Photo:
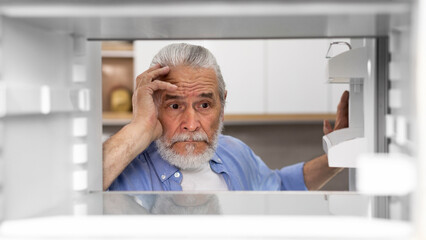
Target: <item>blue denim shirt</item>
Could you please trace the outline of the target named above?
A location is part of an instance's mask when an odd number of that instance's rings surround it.
[[[271,170],[266,165],[248,146],[241,141],[230,136],[220,135],[218,141],[218,146],[214,156],[210,162],[210,166],[213,171],[222,175],[227,185],[229,190],[257,190],[261,191],[265,190],[307,190],[304,180],[303,171],[304,162],[300,163],[283,168],[279,170]],[[108,190],[123,191],[182,191],[181,185],[182,175],[177,167],[170,164],[161,157],[157,150],[156,144],[153,141],[150,146],[136,157],[114,181]]]

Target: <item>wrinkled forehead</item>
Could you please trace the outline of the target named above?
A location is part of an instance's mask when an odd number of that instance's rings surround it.
[[[218,84],[215,72],[213,69],[205,68],[195,68],[188,66],[178,66],[174,67],[170,67],[170,73],[160,80],[166,81],[175,85],[178,86],[178,89],[172,93],[165,91],[162,96],[171,94],[186,97],[198,96],[208,94],[212,95],[214,98],[218,97]]]

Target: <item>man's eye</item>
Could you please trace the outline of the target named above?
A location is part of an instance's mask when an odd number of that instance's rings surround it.
[[[202,109],[203,107],[205,109],[209,107],[210,106],[209,103],[203,103],[200,105]]]
[[[173,109],[179,109],[179,105],[177,104],[172,104],[169,106]]]

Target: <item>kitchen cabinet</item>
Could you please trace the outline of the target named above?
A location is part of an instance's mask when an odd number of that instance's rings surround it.
[[[327,80],[327,61],[325,57],[328,39],[298,39],[296,40],[270,40],[266,41],[266,49],[267,55],[266,59],[267,65],[266,72],[267,78],[265,82],[267,87],[266,103],[267,113],[325,113],[330,111],[327,107],[327,101],[328,91],[326,82]]]
[[[209,49],[214,55],[220,67],[226,86],[228,92],[226,102],[225,114],[265,114],[265,85],[264,81],[265,77],[264,52],[265,54],[264,44],[265,40],[211,40],[205,42],[205,47]]]
[[[310,113],[314,114],[327,113],[335,113],[340,97],[344,90],[347,90],[347,85],[327,84],[328,80],[328,74],[326,54],[330,43],[337,40],[329,39],[291,39],[287,40],[267,40],[265,45],[266,57],[266,79],[265,83],[267,87],[266,92],[266,112],[270,114],[284,113],[295,114],[303,114]],[[335,55],[348,49],[334,47],[329,53]]]

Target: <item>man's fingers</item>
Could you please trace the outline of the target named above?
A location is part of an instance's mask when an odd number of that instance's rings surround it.
[[[155,64],[155,65],[151,67],[142,73],[141,75],[146,74],[147,74],[153,71],[161,68],[162,66],[159,64]]]
[[[153,71],[143,73],[137,77],[137,87],[138,87],[142,84],[146,84],[151,82],[157,79],[158,77],[166,75],[169,73],[170,69],[168,66],[167,66],[159,68],[151,70]]]
[[[349,96],[349,92],[347,91],[345,91],[342,95],[340,101],[338,105],[338,112],[341,111],[347,111],[348,109]]]
[[[177,86],[167,82],[156,80],[149,85],[153,92],[160,90],[174,91],[178,88]]]
[[[136,87],[138,87],[140,82],[140,80],[141,82],[143,77],[144,79],[144,76],[153,71],[162,67],[161,66],[160,64],[156,64],[137,76],[136,79]]]
[[[155,65],[155,66],[149,69],[143,73],[139,75],[136,79],[136,87],[138,87],[142,85],[142,84],[146,84],[151,82],[157,79],[158,77],[166,75],[169,73],[170,69],[168,66],[162,67],[159,65]]]
[[[144,72],[148,73],[154,70],[158,69],[162,67],[161,64],[155,64],[155,65],[151,67],[147,70]]]
[[[339,101],[344,102],[348,102],[349,98],[349,93],[346,89],[346,92],[345,90],[341,97],[341,100]]]
[[[342,94],[342,96],[339,103],[336,116],[335,130],[348,127],[348,117],[349,105],[348,107],[349,101],[349,93],[350,92],[346,91]]]
[[[155,80],[157,77],[168,74],[170,69],[168,66],[164,66],[157,69],[153,69],[153,70],[145,74],[147,75],[146,79],[149,79],[148,83],[149,82]]]
[[[323,131],[324,135],[326,135],[332,132],[333,130],[331,125],[329,121],[328,120],[324,120],[323,123]]]

